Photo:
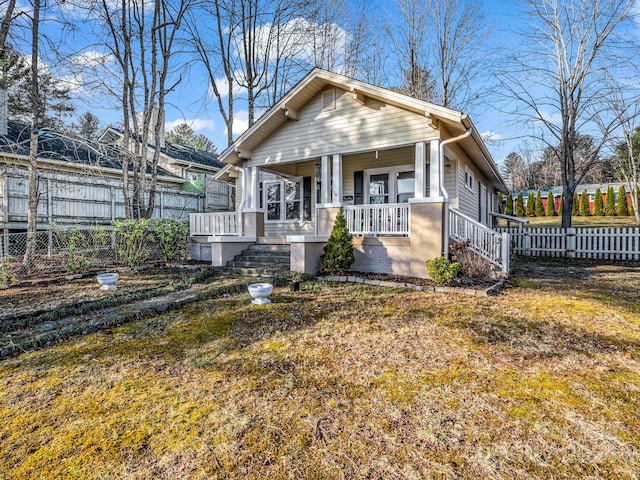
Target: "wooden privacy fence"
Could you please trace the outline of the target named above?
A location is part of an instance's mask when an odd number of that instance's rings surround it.
[[[521,230],[500,228],[500,231],[510,233],[513,253],[524,256],[540,256],[621,260],[640,260],[640,228],[571,228],[567,229],[547,227],[536,227],[534,228],[525,228]]]

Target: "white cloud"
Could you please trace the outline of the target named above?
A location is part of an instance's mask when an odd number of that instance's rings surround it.
[[[219,93],[223,99],[228,96],[228,81],[225,77],[221,77],[214,80]],[[246,88],[240,86],[234,82],[233,94],[235,98],[236,97],[246,95]],[[209,94],[211,98],[216,98],[211,85],[209,87]],[[236,76],[242,75],[240,73],[236,73]]]
[[[495,143],[502,142],[504,141],[504,137],[500,134],[496,132],[492,131],[488,131],[480,134],[484,142],[490,143]]]
[[[195,133],[201,130],[209,130],[213,131],[215,128],[214,122],[210,119],[176,119],[176,120],[165,122],[165,131],[168,132],[172,130],[177,126],[181,124],[185,123],[194,130]]]
[[[72,61],[72,64],[76,66],[83,67],[96,68],[94,67],[104,66],[109,63],[113,62],[114,58],[113,55],[99,52],[97,51],[89,51],[75,57]]]
[[[234,115],[232,127],[235,139],[236,138],[245,131],[248,127],[248,111],[242,110],[235,113]],[[225,128],[224,134],[226,135],[229,129]]]

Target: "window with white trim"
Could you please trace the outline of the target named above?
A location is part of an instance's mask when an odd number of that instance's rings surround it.
[[[372,169],[364,171],[364,177],[365,185],[364,189],[366,196],[365,203],[370,204],[403,203],[408,203],[409,199],[414,197],[415,187],[415,174],[413,165],[403,165],[401,166],[389,167]]]
[[[266,221],[294,221],[302,219],[302,184],[301,180],[286,180],[282,180],[265,182],[263,187],[264,193],[264,203],[266,206]]]
[[[473,173],[469,168],[465,166],[465,172],[464,170],[465,176],[465,186],[468,190],[473,191],[474,189],[474,178]]]

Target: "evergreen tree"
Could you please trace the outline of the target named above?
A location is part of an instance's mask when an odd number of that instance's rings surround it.
[[[575,216],[579,214],[579,197],[577,192],[574,192],[573,198],[572,211],[572,215]],[[561,208],[559,211],[562,212]]]
[[[529,191],[527,199],[526,212],[527,216],[532,217],[536,216],[535,205],[535,199],[533,191]]]
[[[521,190],[518,194],[516,202],[516,210],[515,215],[518,217],[523,217],[525,216],[524,205],[524,201],[523,197],[522,192]]]
[[[606,197],[606,205],[605,209],[607,217],[608,216],[615,216],[616,214],[615,201],[614,190],[612,186],[610,185],[607,190]]]
[[[506,196],[505,214],[513,217],[513,199],[510,193]]]
[[[500,192],[497,193],[498,203],[498,213],[500,213],[504,211],[503,204],[503,194]]]
[[[333,228],[327,243],[320,258],[323,273],[331,275],[339,274],[349,270],[355,260],[352,236],[347,227],[346,219],[341,208],[337,214]]]
[[[598,189],[597,187],[594,198],[593,211],[593,215],[596,216],[601,216],[605,215],[605,212],[603,206],[603,202],[602,193],[599,187]]]
[[[538,190],[536,195],[535,204],[535,215],[541,217],[545,215],[545,211],[542,202],[541,192],[542,191]]]
[[[181,123],[176,126],[167,134],[166,139],[168,142],[185,146],[215,154],[216,148],[209,138],[202,134],[195,134],[194,130],[186,123]]]
[[[582,216],[589,216],[590,214],[589,203],[589,197],[586,189],[584,189],[580,197],[580,204],[579,215]]]
[[[548,193],[547,197],[547,201],[545,209],[545,216],[549,217],[553,217],[556,214],[555,209],[555,200],[553,194],[551,190],[549,190]]]
[[[564,194],[562,193],[560,197],[560,199],[558,209],[556,215],[561,214],[564,202]],[[575,207],[575,204],[574,205]]]
[[[624,185],[620,185],[618,194],[617,213],[618,216],[629,216],[629,211],[628,207],[627,200],[626,190]]]

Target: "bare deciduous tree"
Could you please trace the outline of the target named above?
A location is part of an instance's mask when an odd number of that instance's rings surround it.
[[[525,5],[527,19],[518,44],[522,47],[507,58],[506,67],[499,77],[502,87],[516,106],[516,114],[523,118],[537,133],[537,137],[553,150],[560,160],[564,198],[561,227],[570,228],[573,197],[576,187],[594,163],[611,129],[615,127],[615,121],[604,120],[600,123],[606,126],[602,137],[590,152],[589,158],[582,158],[580,165],[576,161],[577,134],[581,132],[588,134],[596,116],[602,115],[604,102],[609,92],[608,84],[602,80],[606,71],[615,69],[631,56],[631,43],[620,42],[633,2],[626,0],[526,0]]]

